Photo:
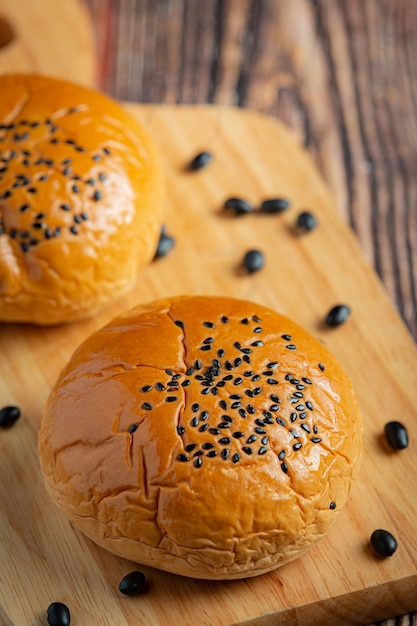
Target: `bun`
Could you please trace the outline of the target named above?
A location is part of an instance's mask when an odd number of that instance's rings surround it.
[[[156,249],[162,218],[162,187],[161,172],[153,143],[136,121],[114,101],[98,92],[63,81],[35,75],[16,74],[0,76],[0,285],[0,320],[44,324],[67,322],[93,315],[105,305],[133,288],[141,268],[150,261]]]
[[[195,578],[228,579],[247,577],[267,572],[298,557],[327,533],[345,502],[358,471],[362,447],[362,422],[351,384],[335,357],[318,341],[288,318],[255,303],[219,297],[181,296],[136,307],[91,336],[76,351],[51,392],[42,421],[39,438],[41,468],[51,496],[83,533],[108,550],[134,561]]]

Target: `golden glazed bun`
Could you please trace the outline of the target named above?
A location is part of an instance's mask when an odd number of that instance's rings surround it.
[[[40,430],[39,443],[41,468],[50,494],[75,525],[98,544],[125,558],[175,573],[198,578],[229,579],[253,576],[267,572],[301,555],[328,531],[347,499],[353,479],[357,474],[362,447],[362,422],[351,384],[335,357],[311,335],[289,319],[263,306],[230,298],[181,296],[136,307],[94,334],[81,345],[59,377],[47,403]]]
[[[52,324],[71,321],[92,315],[110,301],[132,289],[141,268],[150,261],[156,249],[162,218],[161,174],[154,146],[142,128],[115,102],[100,93],[63,81],[35,75],[0,75],[0,320]]]

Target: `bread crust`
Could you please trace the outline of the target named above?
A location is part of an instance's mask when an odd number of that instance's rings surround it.
[[[154,143],[144,130],[118,103],[98,92],[64,81],[36,75],[14,74],[0,76],[0,257],[0,320],[49,324],[73,321],[93,315],[107,304],[132,289],[140,271],[154,256],[162,221],[163,191],[162,172]]]
[[[347,499],[358,470],[362,449],[362,419],[349,379],[335,357],[318,340],[288,318],[262,306],[226,297],[180,296],[136,307],[91,336],[76,352],[59,377],[47,403],[39,435],[40,464],[50,494],[74,524],[98,544],[123,557],[161,569],[196,578],[229,579],[259,575],[295,559],[327,533]]]

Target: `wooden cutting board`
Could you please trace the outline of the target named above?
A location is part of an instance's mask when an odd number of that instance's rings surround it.
[[[286,129],[274,121],[252,112],[214,107],[129,106],[131,112],[149,128],[159,145],[167,177],[166,225],[177,244],[170,254],[145,269],[134,292],[90,321],[53,328],[11,325],[0,325],[0,405],[17,404],[22,408],[22,419],[0,436],[0,625],[45,625],[45,610],[51,601],[64,601],[71,609],[74,625],[122,626],[136,624],[166,625],[178,622],[189,625],[223,626],[237,624],[246,626],[364,624],[417,609],[417,479],[414,430],[417,426],[417,350],[373,272],[364,261],[354,236],[341,220],[329,194],[310,160]],[[225,294],[250,299],[283,311],[317,335],[336,353],[352,377],[365,420],[365,451],[360,477],[329,535],[302,558],[274,572],[252,579],[228,582],[195,581],[143,567],[151,583],[147,595],[128,599],[117,592],[120,579],[137,566],[101,550],[71,527],[46,494],[38,466],[37,432],[47,393],[68,357],[84,338],[127,307],[162,296],[182,293]],[[291,208],[282,215],[227,216],[221,208],[226,197],[238,195],[258,204],[264,198],[280,196],[291,200]],[[392,452],[385,446],[382,434],[385,422],[400,419],[409,429],[411,443],[407,450]],[[369,537],[375,528],[387,528],[398,538],[399,548],[393,558],[378,559],[369,546]],[[322,324],[326,312],[336,303],[348,303],[352,308],[352,318],[342,327],[328,329]],[[239,268],[244,253],[253,247],[265,251],[266,267],[254,275],[244,275]],[[310,234],[298,235],[293,228],[296,214],[304,208],[314,211],[320,226]],[[205,170],[188,173],[184,165],[201,149],[212,150],[215,159]]]
[[[29,72],[40,73],[92,86],[95,81],[96,68],[93,31],[90,16],[82,0],[0,0],[0,73],[17,72]]]

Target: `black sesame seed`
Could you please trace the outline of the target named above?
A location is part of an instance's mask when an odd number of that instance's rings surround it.
[[[232,409],[239,409],[242,405],[240,401],[236,401],[232,403],[231,406]]]
[[[283,463],[282,461],[281,466],[282,471],[286,474],[288,471],[288,466],[284,461]]]
[[[301,419],[305,419],[307,415],[307,413],[303,411],[304,412],[299,413],[299,418]]]
[[[221,400],[219,403],[219,405],[223,410],[227,410],[227,402],[225,400]]]
[[[299,404],[295,407],[297,411],[304,411],[305,409],[305,405],[303,404]]]
[[[280,398],[275,394],[272,394],[269,396],[272,401],[275,402],[279,403],[280,402]]]
[[[229,456],[230,452],[229,449],[225,448],[221,450],[221,456],[225,461]]]
[[[86,179],[86,184],[93,186],[97,183],[96,182],[95,179],[91,178],[87,180]]]
[[[100,172],[98,175],[100,181],[103,182],[107,180],[107,177],[105,173]]]
[[[321,363],[319,363],[318,366],[321,371],[324,371],[325,370],[325,366]]]
[[[74,184],[72,187],[72,192],[76,194],[79,193],[80,189],[78,185]]]
[[[301,426],[302,429],[309,434],[310,434],[311,431],[309,426],[307,425],[309,424],[303,423]]]
[[[195,171],[199,170],[207,166],[211,162],[213,157],[211,153],[206,151],[204,151],[199,153],[190,161],[188,165],[188,169]]]
[[[274,198],[265,200],[261,203],[259,208],[260,212],[270,214],[281,213],[286,210],[290,207],[290,202],[283,198]]]
[[[297,391],[298,392],[295,392],[293,393],[294,397],[301,398],[303,398],[303,394],[302,393]]]
[[[231,435],[235,438],[238,439],[243,437],[244,435],[244,433],[240,431],[236,431]]]
[[[184,434],[185,430],[186,429],[182,426],[181,425],[177,426],[177,433],[180,435]]]
[[[224,204],[224,208],[231,211],[237,215],[242,215],[247,214],[253,212],[254,208],[252,204],[244,199],[232,197],[226,200]]]
[[[210,344],[206,344],[200,347],[201,352],[202,351],[207,351],[211,350],[211,346]]]
[[[218,452],[215,450],[210,450],[207,454],[208,457],[213,457],[217,456]]]
[[[219,439],[219,443],[223,445],[227,445],[231,443],[231,439],[228,437],[223,437]]]
[[[214,427],[210,428],[209,427],[209,432],[214,435],[218,435],[222,433],[221,432],[218,428],[212,428]]]
[[[372,532],[370,539],[370,542],[375,551],[380,555],[384,557],[389,557],[393,555],[396,551],[398,547],[398,544],[395,538],[388,530],[378,529]]]
[[[209,415],[210,414],[206,411],[204,411],[200,413],[200,416],[199,416],[202,421],[206,421],[208,419]]]
[[[242,408],[238,410],[238,414],[243,418],[246,418],[247,417],[247,413],[246,413],[245,409]]]
[[[261,442],[264,446],[265,445],[268,443],[269,439],[269,437],[268,436],[264,436],[261,440]]]
[[[401,423],[397,421],[392,421],[385,424],[384,431],[385,436],[386,440],[390,447],[396,450],[399,450],[407,448],[409,443],[408,437],[408,433],[406,427]]]
[[[257,427],[254,429],[256,433],[261,434],[266,434],[267,431],[263,428],[261,427]]]
[[[178,400],[178,397],[176,396],[167,396],[165,399],[166,402],[174,402]]]
[[[175,241],[172,237],[168,235],[162,229],[160,236],[156,251],[154,257],[155,259],[163,257],[174,247]]]
[[[200,407],[201,406],[197,403],[193,403],[191,406],[191,410],[194,412],[195,412],[199,411]]]
[[[329,508],[333,510],[336,509],[336,503],[333,501],[332,501],[329,506]]]
[[[326,326],[334,327],[338,326],[346,322],[350,315],[351,311],[350,307],[347,305],[341,304],[333,307],[328,313],[325,319]]]
[[[241,456],[237,453],[235,453],[232,458],[232,462],[235,463],[237,463],[239,461],[240,457]]]
[[[285,427],[286,426],[286,422],[282,419],[277,417],[276,419],[276,423],[280,425]]]
[[[20,417],[21,413],[20,409],[16,406],[10,406],[6,406],[0,409],[0,427],[9,427],[15,423]]]
[[[200,431],[198,432],[205,432],[209,427],[209,426],[206,422],[206,424],[201,425],[198,430]]]
[[[223,422],[219,422],[217,425],[218,428],[223,429],[230,428],[230,423],[225,421],[221,421]]]
[[[317,437],[312,437],[310,440],[314,443],[319,443],[321,442],[321,438]]]
[[[132,434],[138,429],[139,424],[133,424],[129,427],[128,431],[131,435]]]
[[[297,418],[297,413],[293,412],[290,414],[290,418],[291,422],[295,422]]]
[[[282,450],[278,455],[279,460],[283,460],[285,458],[286,454],[285,450]]]
[[[217,352],[218,357],[221,358],[224,356],[225,352],[223,349],[219,349]]]
[[[71,621],[69,608],[63,603],[59,602],[53,602],[48,606],[47,611],[47,621],[50,626],[69,626]]]
[[[259,341],[252,342],[251,345],[251,346],[255,347],[259,347],[264,345],[262,341],[259,340]]]
[[[197,457],[193,464],[195,466],[193,467],[199,468],[201,467],[203,462],[201,457]]]
[[[180,320],[176,320],[175,319],[174,324],[181,328],[184,328],[184,323]]]
[[[150,403],[146,402],[142,403],[141,407],[145,410],[152,410],[152,405]]]
[[[196,448],[196,444],[194,443],[192,443],[185,446],[185,450],[186,452],[190,452],[194,450]]]
[[[241,384],[243,380],[244,379],[240,377],[236,377],[233,382],[234,385],[237,386]]]
[[[267,383],[271,385],[275,385],[279,384],[278,381],[272,378],[268,378],[267,381]]]
[[[203,389],[202,389],[200,393],[202,395],[206,395],[210,393],[210,389],[211,388],[207,387]]]
[[[262,446],[258,451],[258,455],[263,455],[267,452],[267,448],[264,446]]]
[[[242,359],[240,358],[236,358],[234,361],[234,367],[239,367],[242,363]]]
[[[199,423],[199,421],[198,417],[194,417],[190,422],[190,426],[192,427],[196,427]]]
[[[107,155],[111,155],[111,151],[108,148],[104,147],[103,149],[103,153]]]
[[[221,318],[221,322],[224,323],[228,323],[229,321],[228,317],[224,315]]]
[[[277,404],[273,404],[269,406],[269,410],[275,412],[279,411],[280,410],[280,406]]]
[[[205,450],[209,450],[213,448],[214,448],[214,444],[209,442],[207,442],[202,444],[202,448]]]
[[[298,442],[299,443],[297,443],[292,446],[295,451],[297,451],[301,448],[303,444]]]
[[[102,193],[98,190],[96,190],[93,195],[92,198],[94,201],[99,201],[102,197]]]
[[[309,410],[313,411],[311,410],[314,410],[313,404],[309,401],[306,402],[306,406]]]
[[[260,326],[256,327],[253,330],[254,333],[261,333],[263,331],[262,327],[258,327]]]
[[[260,250],[254,249],[249,251],[244,255],[243,262],[243,266],[249,273],[253,273],[258,271],[263,268],[264,264],[264,255]]]
[[[256,441],[257,439],[256,435],[252,435],[247,438],[246,443],[252,443]]]
[[[318,222],[316,217],[312,213],[308,211],[302,211],[298,216],[296,220],[296,225],[298,229],[307,232],[314,230],[318,226]]]
[[[292,350],[296,350],[296,345],[294,344],[288,344],[284,347],[286,347],[286,349]]]
[[[78,228],[77,230],[76,226],[71,226],[69,229],[72,234],[77,235],[78,233]]]
[[[65,211],[70,211],[71,209],[70,205],[69,205],[65,203],[59,206],[59,208]]]
[[[243,358],[244,359],[242,360],[248,364],[252,363],[251,362],[250,357],[246,354],[244,354]]]
[[[183,454],[179,454],[176,459],[182,462],[186,462],[189,461],[189,457]]]
[[[141,388],[141,391],[147,393],[145,392],[149,392],[152,388],[152,386],[150,385],[146,385]]]
[[[253,453],[253,449],[252,448],[247,446],[243,446],[242,449],[245,453],[245,454],[250,455]]]
[[[235,400],[239,400],[241,399],[241,395],[239,394],[233,394],[229,396],[231,398],[229,399]]]

